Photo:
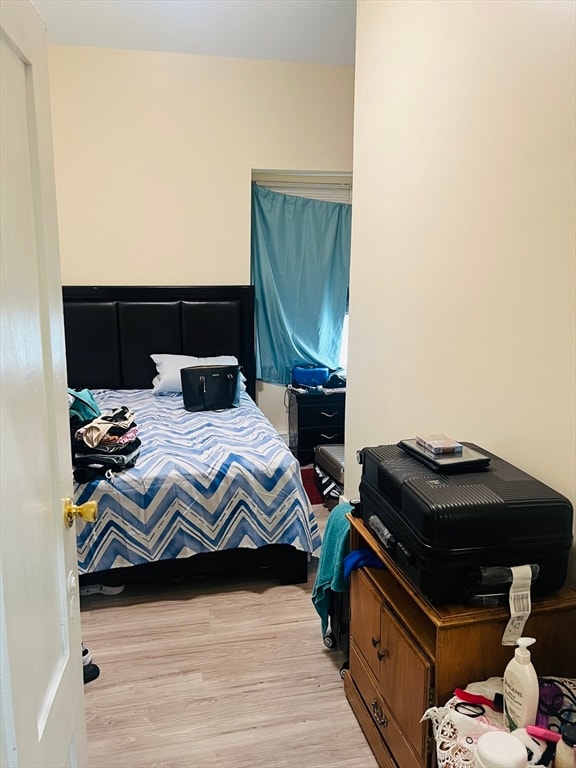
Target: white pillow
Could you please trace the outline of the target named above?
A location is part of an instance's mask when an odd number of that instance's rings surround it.
[[[184,355],[162,354],[154,354],[150,356],[157,368],[157,376],[152,380],[154,394],[160,394],[168,392],[174,392],[181,393],[182,389],[180,372],[181,368],[214,365],[237,365],[238,361],[235,356],[225,355],[204,358]]]

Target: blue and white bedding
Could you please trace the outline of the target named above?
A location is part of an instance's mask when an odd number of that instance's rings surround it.
[[[181,392],[155,396],[151,390],[92,390],[102,411],[127,405],[134,413],[142,449],[135,467],[116,473],[111,477],[75,485],[75,504],[93,500],[98,501],[98,520],[93,524],[77,523],[78,569],[81,574],[235,548],[256,548],[271,544],[286,544],[315,555],[321,546],[318,526],[302,483],[299,465],[267,418],[246,393],[242,393],[239,407],[219,412],[190,413],[184,409]]]

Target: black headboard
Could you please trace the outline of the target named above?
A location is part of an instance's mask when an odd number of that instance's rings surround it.
[[[156,369],[150,354],[182,354],[203,357],[219,355],[236,355],[243,369],[248,393],[255,399],[254,286],[240,286],[63,286],[63,293],[68,383],[73,388],[144,389],[151,388]]]

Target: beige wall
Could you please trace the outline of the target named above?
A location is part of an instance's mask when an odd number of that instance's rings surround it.
[[[353,98],[354,72],[352,67],[306,65],[172,54],[51,46],[49,55],[63,284],[239,284],[250,283],[250,185],[252,169],[352,171]],[[260,385],[259,402],[279,431],[287,430],[282,388]]]
[[[418,432],[440,432],[484,446],[576,500],[575,267],[575,83],[574,2],[544,2],[358,0],[352,258],[346,447],[346,496],[355,497],[361,470],[354,460],[355,449],[411,437]]]

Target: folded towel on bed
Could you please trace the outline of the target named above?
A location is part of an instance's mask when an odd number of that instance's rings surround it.
[[[330,591],[337,592],[345,592],[349,589],[348,580],[344,575],[343,562],[349,551],[349,522],[345,516],[352,511],[352,505],[344,501],[333,508],[328,518],[323,538],[318,569],[312,593],[312,602],[321,619],[322,636],[326,634],[328,628],[330,603]]]

